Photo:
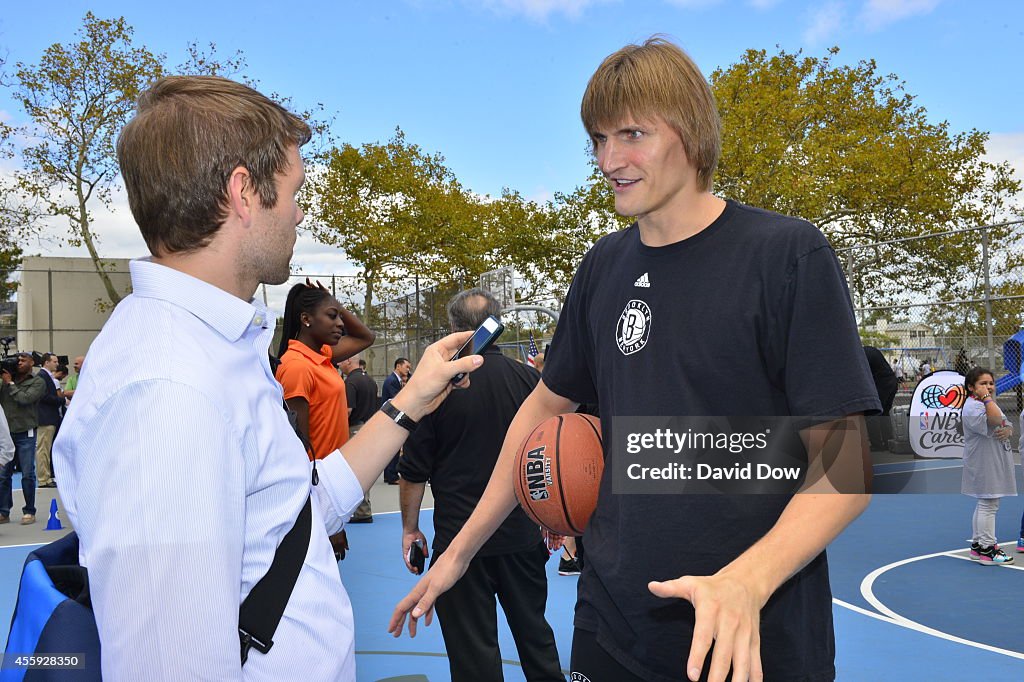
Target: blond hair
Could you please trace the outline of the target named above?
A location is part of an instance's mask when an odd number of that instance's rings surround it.
[[[640,45],[627,45],[605,59],[590,79],[581,104],[581,117],[585,128],[592,141],[598,129],[616,126],[629,116],[641,120],[661,117],[679,134],[688,158],[697,170],[700,189],[710,191],[721,151],[720,121],[714,98],[708,83],[690,57],[678,46],[659,36],[653,36]]]

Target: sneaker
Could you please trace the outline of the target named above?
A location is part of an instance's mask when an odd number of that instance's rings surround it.
[[[1013,557],[1007,556],[1004,551],[999,548],[997,544],[990,547],[981,548],[979,552],[980,556],[980,563],[983,565],[1006,565],[1014,562]]]
[[[1018,539],[1017,544],[1017,552],[1022,553],[1024,553],[1024,536],[1023,536]]]
[[[559,559],[558,574],[562,576],[569,576],[578,575],[581,573],[581,569],[576,558],[565,558],[564,556]]]
[[[23,514],[21,521],[21,525],[29,525],[35,523],[36,519],[34,514]]]
[[[969,555],[970,559],[975,561],[980,560],[981,555],[980,554],[981,546],[976,542],[972,542],[970,549]]]

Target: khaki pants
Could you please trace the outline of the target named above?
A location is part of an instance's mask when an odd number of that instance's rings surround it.
[[[37,477],[39,486],[49,486],[54,483],[52,470],[51,457],[51,451],[56,429],[55,425],[37,426],[36,433],[36,450],[35,452]]]

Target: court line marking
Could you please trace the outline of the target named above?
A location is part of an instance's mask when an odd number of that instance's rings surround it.
[[[1024,660],[1024,652],[1009,650],[960,637],[929,627],[905,617],[888,607],[873,594],[873,585],[877,578],[891,570],[910,563],[942,556],[960,558],[955,554],[964,550],[957,549],[912,557],[894,562],[876,569],[870,573],[862,580],[860,588],[861,594],[878,612],[891,620],[894,624],[942,639],[1019,659]]]
[[[900,471],[879,472],[875,472],[873,476],[898,475],[914,475],[912,474],[948,469],[963,469],[962,465],[957,466],[940,466],[917,468]]]

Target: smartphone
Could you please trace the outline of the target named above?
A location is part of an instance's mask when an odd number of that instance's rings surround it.
[[[420,575],[423,573],[425,562],[425,557],[422,546],[422,540],[416,540],[411,544],[409,551],[409,564],[415,569],[417,574]]]
[[[455,360],[473,354],[481,354],[494,343],[504,330],[503,324],[493,316],[489,316],[478,328],[473,335],[459,350],[451,359]],[[465,373],[460,373],[451,379],[451,383],[457,384],[465,377]]]

